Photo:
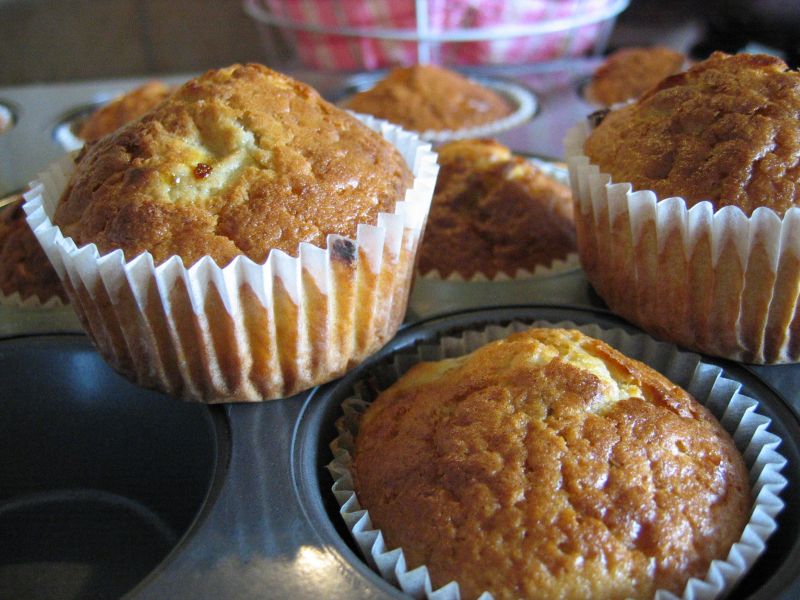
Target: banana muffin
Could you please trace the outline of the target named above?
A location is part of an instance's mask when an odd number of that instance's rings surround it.
[[[259,65],[249,64],[210,72],[184,85],[152,112],[92,145],[77,157],[75,173],[57,208],[54,222],[80,246],[93,241],[102,253],[121,248],[129,260],[148,250],[158,264],[176,254],[189,266],[208,254],[222,267],[241,254],[260,264],[274,248],[296,257],[302,241],[324,247],[328,234],[355,237],[357,223],[376,223],[379,212],[390,212],[412,182],[412,174],[395,148],[347,113],[326,102],[312,88]]]
[[[43,304],[53,297],[58,297],[62,302],[66,302],[67,298],[58,276],[39,243],[28,225],[20,197],[18,202],[6,206],[0,209],[0,291],[5,297],[18,293],[22,301],[34,296]]]
[[[538,169],[528,161],[513,154],[508,148],[493,140],[480,139],[450,142],[437,148],[441,166],[433,201],[420,252],[419,270],[423,275],[436,269],[443,279],[454,273],[468,279],[480,273],[491,279],[500,273],[514,277],[519,271],[534,272],[537,266],[549,267],[555,259],[564,259],[576,250],[571,193],[569,188]]]
[[[611,112],[591,132],[581,126],[569,134],[566,144],[578,208],[576,214],[580,260],[592,284],[611,309],[654,335],[708,354],[757,363],[795,362],[800,360],[800,322],[796,291],[800,283],[796,226],[800,173],[797,116],[800,106],[800,75],[774,56],[741,54],[733,56],[717,53],[686,71],[666,78],[630,105]],[[615,186],[582,165],[593,164]]]
[[[666,47],[652,47],[646,48],[633,47],[621,49],[613,53],[597,68],[585,90],[585,96],[589,101],[608,106],[636,98],[664,78],[681,70],[685,62],[685,56],[681,53]]]
[[[150,81],[113,99],[88,116],[79,129],[77,136],[85,141],[93,141],[110,133],[152,109],[168,97],[171,92],[170,87],[159,81]]]
[[[455,130],[487,124],[512,114],[513,109],[503,97],[494,91],[455,72],[433,65],[413,65],[415,66],[394,69],[372,88],[355,95],[344,102],[344,107],[360,113],[369,114],[400,125],[407,129],[421,132],[428,131]]]
[[[730,436],[703,406],[656,371],[577,331],[560,329],[530,329],[484,346],[465,356],[415,365],[371,404],[358,425],[353,466],[355,489],[360,506],[368,511],[373,526],[382,532],[388,548],[402,547],[409,569],[426,564],[435,589],[456,580],[463,598],[474,598],[487,590],[495,598],[580,599],[651,598],[659,588],[681,595],[689,577],[703,577],[714,559],[724,560],[746,524],[751,503],[747,469]]]
[[[206,402],[258,401],[288,396],[339,376],[381,347],[394,335],[405,313],[417,247],[427,215],[437,171],[436,156],[417,136],[372,117],[357,118],[325,101],[311,87],[255,63],[210,71],[186,83],[146,115],[85,147],[75,160],[52,164],[26,207],[37,219],[36,233],[52,261],[65,267],[64,285],[85,328],[108,363],[134,381],[188,399]]]

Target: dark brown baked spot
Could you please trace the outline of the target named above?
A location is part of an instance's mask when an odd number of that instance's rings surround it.
[[[589,123],[590,127],[594,128],[601,124],[607,115],[611,112],[610,109],[601,109],[591,113],[587,116],[587,120]]]
[[[356,246],[352,241],[342,238],[335,238],[331,245],[332,256],[334,260],[340,261],[346,265],[352,265],[356,259]]]

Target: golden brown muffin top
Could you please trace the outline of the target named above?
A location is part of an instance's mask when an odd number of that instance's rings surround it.
[[[77,160],[76,171],[57,208],[54,222],[79,245],[95,242],[102,253],[121,248],[128,260],[147,250],[159,264],[174,254],[182,257],[186,267],[208,254],[222,267],[241,254],[261,264],[274,248],[296,257],[301,241],[324,247],[328,233],[355,237],[357,223],[376,224],[379,212],[391,212],[414,179],[401,155],[391,144],[344,111],[324,101],[314,89],[258,64],[247,64],[211,71],[185,84],[152,112],[86,147]]]
[[[800,106],[800,74],[789,70],[781,60],[767,55],[728,55],[717,53],[685,72],[667,78],[631,105],[610,113],[590,135],[583,148],[591,160],[618,182],[632,182],[634,189],[651,189],[661,197],[682,196],[690,207],[703,200],[710,200],[716,209],[729,205],[739,206],[748,216],[759,206],[770,207],[780,215],[798,203],[798,182],[800,178],[800,135],[796,120]]]
[[[117,97],[94,112],[84,121],[79,130],[78,137],[86,141],[93,141],[112,132],[152,109],[169,96],[171,89],[161,81],[150,81]]]
[[[361,506],[368,510],[374,526],[382,530],[389,548],[402,546],[409,568],[427,564],[435,587],[456,579],[465,598],[474,598],[487,589],[496,598],[650,598],[659,587],[680,594],[688,578],[705,574],[713,558],[725,559],[730,546],[738,539],[747,520],[750,503],[747,470],[729,435],[704,407],[683,390],[647,366],[578,331],[558,329],[531,329],[485,346],[460,358],[417,364],[370,405],[359,426],[354,457],[355,489]]]
[[[468,79],[458,73],[432,65],[417,65],[409,67],[394,69],[371,89],[354,95],[344,103],[345,107],[354,111],[373,115],[390,121],[413,131],[442,130],[454,130],[486,124],[512,114],[512,108],[504,98],[492,90]]]
[[[0,290],[6,297],[18,292],[23,300],[36,295],[42,304],[56,295],[66,303],[68,299],[57,274],[27,222],[20,196],[20,202],[0,208]]]
[[[633,47],[621,49],[611,54],[595,71],[585,91],[586,99],[601,104],[610,105],[635,98],[666,77],[680,71],[685,61],[685,56],[681,53],[666,47],[652,47],[648,48]]]
[[[551,266],[553,259],[563,259],[576,249],[570,189],[542,172],[525,159],[513,155],[508,148],[492,140],[463,140],[444,144],[438,148],[440,170],[427,225],[420,250],[419,271],[424,274],[436,269],[444,278],[455,272],[468,279],[479,272],[491,278],[501,271],[513,277],[520,268],[533,272],[538,265]]]

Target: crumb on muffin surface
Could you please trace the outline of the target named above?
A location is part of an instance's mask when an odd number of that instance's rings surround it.
[[[728,433],[690,395],[650,368],[575,330],[533,329],[487,345],[464,357],[418,364],[375,400],[360,422],[354,460],[355,489],[361,505],[369,511],[373,525],[382,531],[389,547],[402,547],[410,568],[427,564],[435,587],[457,580],[463,597],[472,598],[487,590],[497,598],[650,598],[660,587],[680,594],[690,576],[703,576],[713,558],[724,558],[746,523],[750,502],[747,470]]]

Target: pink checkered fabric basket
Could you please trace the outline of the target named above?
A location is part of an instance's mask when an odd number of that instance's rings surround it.
[[[630,0],[244,0],[244,8],[265,30],[265,35],[275,32],[272,27],[285,34],[303,66],[316,69],[333,70],[367,70],[425,62],[452,65],[521,64],[602,52],[616,17],[628,4]]]

